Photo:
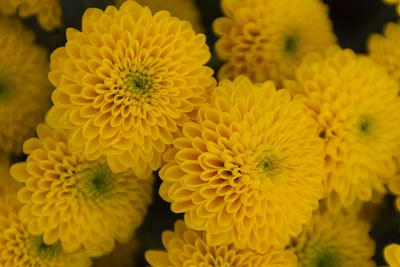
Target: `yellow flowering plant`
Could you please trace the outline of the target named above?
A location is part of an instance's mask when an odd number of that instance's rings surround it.
[[[0,266],[10,267],[131,266],[222,267],[347,267],[400,266],[400,30],[398,13],[400,4],[398,0],[353,1],[321,0],[1,0],[0,5]]]

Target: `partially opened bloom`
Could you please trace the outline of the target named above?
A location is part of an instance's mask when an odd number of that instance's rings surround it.
[[[167,0],[169,1],[161,0],[136,0],[136,2],[144,6],[148,6],[152,12],[162,11],[163,10],[167,10],[174,16],[180,19],[190,21],[193,27],[196,32],[202,32],[203,28],[201,22],[200,12],[199,11],[194,0]],[[119,6],[127,0],[115,0],[115,5]]]
[[[400,245],[398,244],[391,244],[387,246],[386,246],[384,250],[384,257],[386,261],[389,265],[389,267],[400,267]]]
[[[400,51],[398,48],[400,44],[400,24],[391,22],[384,26],[384,35],[376,34],[371,35],[368,41],[368,50],[370,58],[380,65],[384,67],[388,72],[391,75],[400,83]]]
[[[332,30],[332,25],[329,19],[327,6],[319,0],[222,0],[222,8],[226,16],[215,20],[214,25],[214,30],[220,37],[215,46],[216,54],[226,62],[219,71],[218,76],[221,80],[226,78],[231,79],[242,73],[250,77],[253,82],[261,82],[272,79],[280,88],[283,80],[294,77],[294,69],[301,63],[301,59],[309,52],[323,52],[328,46],[336,43],[336,38]]]
[[[90,259],[82,250],[74,253],[68,253],[63,250],[59,242],[50,245],[45,243],[42,235],[33,235],[28,232],[26,224],[20,220],[18,214],[22,206],[17,200],[15,196],[10,195],[6,197],[0,197],[0,265],[6,267],[26,266],[43,267],[56,267],[73,266],[79,267],[90,266]]]
[[[300,101],[291,101],[287,90],[276,90],[271,81],[254,86],[246,76],[240,76],[232,82],[227,80],[222,81],[212,94],[211,105],[200,108],[197,123],[189,122],[183,126],[183,136],[174,140],[174,147],[166,153],[164,158],[168,164],[163,167],[159,173],[163,182],[160,188],[160,195],[166,200],[172,203],[171,208],[175,213],[185,212],[185,221],[189,227],[198,230],[206,230],[207,242],[213,246],[232,242],[239,248],[249,247],[262,253],[267,252],[270,246],[282,248],[288,244],[290,236],[298,234],[304,224],[309,221],[312,211],[318,207],[318,201],[322,196],[322,181],[325,177],[323,166],[324,161],[323,142],[318,136],[316,124]]]
[[[313,216],[311,223],[306,226],[302,234],[297,238],[292,241],[298,260],[298,267],[319,267],[323,266],[342,267],[351,267],[355,266],[370,267],[377,266],[371,259],[375,252],[375,244],[368,234],[370,227],[369,223],[359,220],[355,214],[347,214],[342,213],[336,214],[332,214],[327,211],[324,212],[318,211]]]
[[[147,177],[153,170],[157,170],[161,164],[161,155],[179,132],[182,124],[194,117],[198,107],[206,102],[208,92],[215,84],[212,69],[203,65],[211,57],[203,34],[196,35],[189,23],[174,18],[165,10],[153,15],[147,7],[143,7],[133,1],[126,1],[118,11],[114,6],[107,7],[105,11],[93,8],[87,9],[82,20],[82,32],[71,28],[67,30],[67,45],[56,50],[52,53],[49,79],[57,87],[52,96],[54,106],[48,114],[47,121],[53,126],[72,130],[71,145],[76,150],[83,149],[87,159],[94,160],[105,154],[112,170],[118,172],[132,168],[137,175]]]
[[[115,239],[122,242],[127,242],[134,231],[141,223],[145,214],[147,206],[151,201],[151,195],[152,179],[140,180],[130,171],[117,174],[112,173],[103,157],[94,161],[87,161],[81,153],[73,153],[68,149],[68,134],[62,130],[55,130],[41,123],[37,128],[38,137],[27,140],[24,145],[24,151],[28,156],[26,162],[14,164],[10,169],[10,173],[15,179],[24,183],[24,187],[18,191],[18,198],[24,205],[20,214],[21,220],[27,224],[30,233],[36,235],[43,234],[45,244],[53,244],[60,240],[62,246],[66,251],[71,252],[83,247],[92,255],[96,256],[112,251]]]
[[[188,229],[183,221],[175,221],[174,231],[165,231],[162,235],[162,241],[166,251],[149,250],[145,254],[146,259],[151,266],[162,267],[183,267],[196,266],[200,267],[213,266],[257,267],[271,266],[282,267],[292,267],[296,266],[296,258],[292,251],[271,249],[262,254],[256,252],[251,250],[240,250],[232,244],[226,245],[214,246],[207,244],[206,240],[205,233]]]
[[[47,31],[53,30],[56,28],[60,28],[62,23],[62,11],[61,6],[59,0],[2,0],[0,7],[0,14],[11,15],[17,13],[20,17],[24,18],[29,17],[35,15],[41,27]]]
[[[310,53],[296,72],[297,80],[288,82],[286,86],[311,109],[314,117],[320,125],[320,135],[324,138],[326,155],[325,162],[325,167],[328,173],[326,188],[330,195],[328,199],[330,211],[337,211],[343,204],[346,208],[352,206],[357,199],[364,201],[370,201],[375,190],[379,195],[385,192],[382,182],[395,175],[396,167],[393,157],[397,152],[397,147],[400,142],[400,100],[398,96],[399,86],[383,69],[364,56],[358,56],[350,49],[342,50],[337,47],[330,47],[325,56]]]
[[[50,100],[51,86],[47,79],[48,67],[49,63],[45,49],[35,44],[34,43],[34,33],[24,27],[19,20],[10,18],[0,17],[0,122],[0,153],[20,153],[23,141],[34,135],[34,131],[36,124],[43,120],[44,114],[50,106]]]

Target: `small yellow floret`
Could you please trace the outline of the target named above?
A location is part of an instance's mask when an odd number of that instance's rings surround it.
[[[146,252],[145,256],[150,265],[156,267],[168,267],[197,266],[201,267],[212,266],[258,267],[272,266],[287,267],[296,267],[296,258],[292,251],[271,249],[262,254],[256,252],[251,250],[240,250],[232,244],[228,245],[212,246],[206,243],[205,233],[188,229],[183,221],[176,221],[174,231],[165,231],[162,235],[162,241],[166,251],[159,251],[151,250]]]

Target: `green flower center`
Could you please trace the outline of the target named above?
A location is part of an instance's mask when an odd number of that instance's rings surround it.
[[[261,161],[258,165],[259,168],[263,169],[264,172],[267,172],[273,169],[274,169],[274,163],[271,159],[267,158],[265,159],[263,160],[265,161]]]
[[[370,117],[363,115],[358,119],[358,121],[356,125],[357,131],[360,134],[358,135],[365,136],[370,135],[372,130],[372,120]]]
[[[125,82],[127,86],[127,90],[134,94],[135,95],[143,95],[149,92],[151,88],[152,84],[152,77],[149,75],[144,74],[137,72],[135,72],[128,75],[127,74],[126,80]]]
[[[314,249],[314,253],[307,264],[306,263],[304,267],[339,267],[343,266],[343,261],[342,257],[338,254],[336,250],[330,247],[319,247]]]
[[[275,172],[278,167],[278,160],[272,155],[265,155],[268,153],[263,153],[258,161],[257,167],[262,170],[263,173],[269,176],[272,176]]]
[[[43,260],[48,259],[50,259],[57,256],[62,250],[60,242],[58,241],[54,244],[49,245],[45,243],[43,239],[43,235],[39,235],[37,236],[33,236],[30,241],[30,246],[31,250],[33,253],[33,255]]]
[[[298,48],[298,38],[296,35],[292,34],[289,34],[285,36],[284,43],[284,51],[288,54],[292,55],[295,54]]]
[[[114,174],[112,172],[106,164],[100,164],[88,169],[87,170],[83,178],[83,191],[84,195],[90,198],[95,199],[105,196],[112,191],[113,187],[112,179]]]

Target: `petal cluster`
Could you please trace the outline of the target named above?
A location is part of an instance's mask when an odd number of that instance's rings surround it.
[[[44,124],[40,124],[37,129],[38,138],[33,138],[26,141],[24,145],[24,151],[28,156],[26,162],[14,164],[10,169],[10,173],[15,179],[24,183],[24,187],[18,191],[18,198],[23,204],[20,215],[22,221],[27,224],[30,233],[36,235],[43,234],[45,244],[53,244],[61,240],[62,248],[69,252],[73,252],[83,247],[92,256],[97,256],[113,250],[114,239],[126,243],[132,235],[132,233],[142,222],[147,206],[151,201],[152,178],[141,182],[131,171],[115,174],[110,170],[104,158],[93,161],[86,160],[82,154],[69,151],[68,136],[64,130],[55,130]]]
[[[331,210],[339,210],[341,203],[346,207],[353,205],[357,199],[364,201],[370,201],[374,192],[381,194],[385,192],[383,181],[392,177],[396,171],[396,166],[393,157],[398,151],[397,147],[400,142],[400,110],[399,86],[383,69],[364,56],[359,56],[349,49],[342,50],[337,47],[330,47],[324,56],[317,54],[309,54],[296,72],[296,81],[287,82],[286,86],[313,111],[312,115],[318,121],[320,128],[320,135],[325,139],[325,167],[328,173],[326,189],[330,196],[328,203]]]
[[[111,5],[104,11],[92,8],[86,11],[82,20],[82,31],[67,29],[67,45],[54,51],[51,58],[51,70],[49,76],[50,81],[57,87],[52,96],[54,105],[47,117],[47,122],[53,126],[72,130],[71,146],[78,150],[83,150],[86,157],[91,160],[97,159],[102,155],[106,155],[108,163],[114,172],[120,172],[132,168],[137,175],[147,177],[152,170],[157,170],[161,164],[161,155],[179,132],[183,123],[193,118],[199,106],[206,102],[207,94],[215,85],[212,69],[203,65],[211,56],[205,41],[205,36],[194,32],[189,23],[170,16],[166,10],[153,15],[147,7],[143,7],[133,1],[127,1],[118,9]]]
[[[262,254],[256,252],[251,250],[241,250],[237,248],[232,244],[228,245],[212,246],[207,244],[204,232],[197,231],[188,229],[183,221],[176,221],[174,231],[165,231],[162,235],[162,241],[166,251],[157,251],[151,250],[146,252],[145,257],[151,266],[164,267],[169,267],[173,266],[180,267],[199,266],[197,267],[216,266],[254,267],[270,266],[283,267],[292,267],[296,266],[296,258],[292,251],[279,250],[271,249]]]
[[[312,211],[318,207],[318,201],[322,196],[323,188],[322,184],[325,174],[323,167],[324,161],[323,140],[318,137],[317,126],[300,101],[292,101],[287,90],[276,90],[272,82],[255,85],[245,76],[240,76],[232,82],[227,80],[222,81],[212,94],[210,105],[200,108],[197,122],[189,122],[183,126],[183,136],[174,140],[174,147],[166,153],[164,158],[167,163],[160,171],[160,176],[163,182],[160,188],[160,195],[171,204],[172,212],[185,212],[185,221],[189,227],[198,230],[206,230],[207,242],[211,245],[218,245],[232,242],[239,248],[249,247],[263,253],[271,246],[282,249],[289,241],[289,237],[299,233],[303,224],[309,221]]]
[[[220,37],[215,46],[216,54],[226,62],[219,71],[218,75],[220,79],[232,79],[241,73],[250,77],[253,82],[262,82],[268,80],[273,80],[280,87],[284,79],[293,77],[295,67],[299,65],[303,56],[310,52],[323,52],[328,46],[336,43],[336,38],[332,31],[332,26],[328,16],[328,7],[319,0],[241,0],[222,0],[222,8],[226,17],[218,18],[214,23],[214,30]]]
[[[35,126],[43,119],[45,113],[50,105],[50,100],[51,86],[47,79],[48,69],[48,59],[45,49],[35,44],[34,43],[34,33],[25,28],[21,22],[13,18],[0,17],[0,122],[0,153],[20,153],[23,141],[34,135]]]
[[[359,220],[355,214],[346,214],[342,213],[336,214],[329,213],[329,211],[318,211],[313,216],[311,223],[306,226],[302,234],[297,238],[292,241],[298,260],[298,266],[316,267],[325,266],[332,266],[351,267],[355,266],[372,267],[377,266],[371,259],[375,251],[375,244],[368,234],[370,227],[369,223]]]
[[[400,265],[400,245],[398,244],[391,244],[387,246],[386,246],[384,250],[384,257],[386,261],[389,265],[389,267],[399,267]]]
[[[385,25],[383,35],[379,34],[372,34],[368,41],[368,47],[369,57],[378,64],[384,67],[390,75],[394,77],[398,81],[400,81],[400,52],[398,48],[400,41],[400,24],[391,22]]]
[[[2,0],[0,7],[0,14],[11,15],[17,13],[20,17],[24,18],[36,15],[39,23],[41,27],[47,31],[51,31],[56,28],[60,28],[62,24],[62,12],[60,2],[60,0],[42,0],[38,1],[32,0]]]
[[[68,253],[63,250],[59,242],[49,245],[44,243],[42,235],[33,235],[27,230],[27,225],[20,220],[18,214],[22,208],[22,204],[18,202],[14,195],[0,198],[0,265],[6,267],[25,266],[40,267],[55,267],[72,266],[81,267],[90,266],[90,258],[82,251],[72,253]]]
[[[203,32],[203,29],[201,21],[200,13],[196,6],[195,0],[167,0],[169,1],[161,0],[137,0],[136,2],[144,6],[148,6],[152,12],[156,12],[164,10],[168,10],[172,15],[180,19],[189,21],[192,25],[194,30],[197,32]],[[127,0],[115,0],[116,7],[120,5]]]

